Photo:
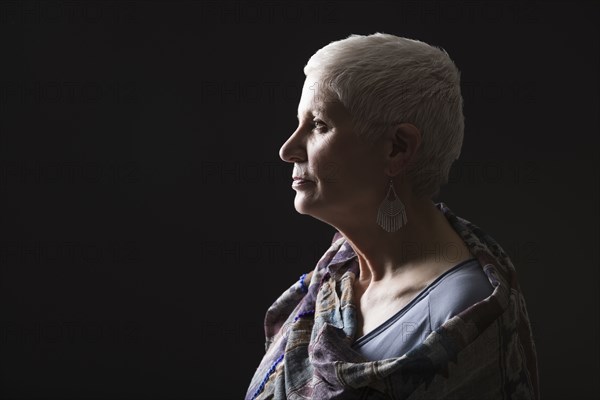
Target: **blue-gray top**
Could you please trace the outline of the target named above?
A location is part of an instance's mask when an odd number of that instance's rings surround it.
[[[401,356],[420,343],[432,332],[450,318],[491,295],[493,288],[477,259],[473,258],[462,262],[445,272],[437,278],[396,314],[374,330],[359,338],[353,343],[352,348],[369,360],[378,360]]]

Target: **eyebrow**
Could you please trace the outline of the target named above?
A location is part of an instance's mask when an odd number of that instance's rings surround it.
[[[306,114],[311,114],[314,116],[323,116],[321,115],[325,114],[325,108],[323,107],[319,108],[315,108],[317,109],[307,111]],[[298,113],[297,115],[297,119],[300,120],[300,117]]]

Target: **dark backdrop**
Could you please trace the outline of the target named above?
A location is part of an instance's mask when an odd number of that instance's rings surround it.
[[[462,156],[437,201],[444,201],[455,213],[475,223],[496,238],[514,259],[529,310],[538,352],[542,395],[545,399],[588,398],[598,389],[598,7],[592,3],[410,2],[356,2],[283,3],[5,1],[0,6],[0,86],[0,394],[2,398],[116,399],[241,398],[263,353],[262,319],[269,304],[302,273],[311,270],[330,242],[334,229],[294,210],[290,166],[279,159],[277,151],[295,127],[305,62],[318,48],[349,35],[383,32],[419,39],[446,49],[462,71],[466,132]]]

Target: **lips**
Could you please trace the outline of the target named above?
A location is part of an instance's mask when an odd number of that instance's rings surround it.
[[[293,179],[294,182],[313,182],[313,181],[309,179],[304,177],[294,176]]]

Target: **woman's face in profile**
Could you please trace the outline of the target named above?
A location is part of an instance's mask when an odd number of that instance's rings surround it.
[[[358,220],[361,216],[374,211],[385,194],[388,179],[384,172],[384,149],[380,140],[376,145],[369,147],[356,137],[349,112],[342,103],[324,93],[318,77],[309,75],[304,83],[298,109],[298,127],[280,149],[280,156],[283,160],[294,164],[292,176],[309,180],[304,182],[295,181],[293,187],[296,192],[295,207],[300,214],[308,214],[323,221],[334,224],[340,220],[347,224],[349,215]],[[365,218],[375,218],[369,214]]]

